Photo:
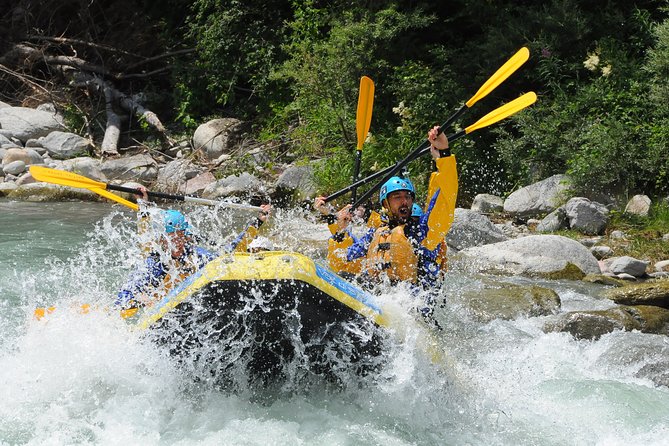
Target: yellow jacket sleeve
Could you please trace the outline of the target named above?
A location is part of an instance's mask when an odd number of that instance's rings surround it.
[[[430,250],[434,250],[445,238],[450,228],[454,218],[454,213],[458,190],[457,166],[455,156],[450,156],[436,159],[437,171],[431,174],[428,190],[428,201],[432,198],[437,191],[440,191],[436,202],[429,215],[428,224],[429,229],[426,238],[422,241],[423,246]]]

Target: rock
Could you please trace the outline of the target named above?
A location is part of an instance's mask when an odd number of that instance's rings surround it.
[[[613,250],[609,247],[607,246],[601,245],[599,246],[594,246],[590,248],[590,250],[594,257],[599,260],[611,257],[613,254]]]
[[[0,133],[9,138],[13,137],[17,138],[24,143],[29,139],[42,137],[47,135],[53,131],[61,131],[65,129],[62,121],[57,114],[50,112],[21,107],[7,107],[5,108],[0,108]]]
[[[485,216],[475,211],[459,208],[455,208],[454,220],[450,230],[447,236],[447,244],[458,250],[507,240],[509,238],[500,230]]]
[[[564,206],[560,206],[541,220],[541,221],[537,226],[535,230],[542,233],[549,232],[554,232],[567,227],[567,222],[568,222]]]
[[[637,279],[636,277],[627,273],[619,273],[614,276],[621,280],[628,281],[636,281]]]
[[[641,277],[645,275],[648,262],[643,261],[627,256],[613,258],[609,265],[609,270],[613,273],[618,275],[624,273],[629,274],[635,277]]]
[[[595,236],[597,237],[590,237],[579,239],[580,243],[587,247],[592,247],[603,240],[603,237],[599,236]]]
[[[589,200],[583,197],[576,197],[569,200],[565,206],[566,214],[569,221],[570,228],[588,234],[596,235],[602,233],[608,223],[608,209],[603,205]]]
[[[648,274],[649,277],[652,278],[665,278],[669,277],[669,272],[661,271],[663,272],[653,272]]]
[[[0,182],[0,197],[2,197],[6,196],[12,191],[18,188],[18,184],[17,186],[14,182]]]
[[[237,176],[235,175],[229,176],[207,186],[203,192],[203,198],[215,199],[230,196],[243,196],[248,197],[262,193],[262,184],[256,177],[246,172]]]
[[[19,186],[7,194],[7,198],[36,202],[59,201],[72,200],[99,201],[99,196],[93,192],[88,190],[69,187],[46,183],[40,182]]]
[[[91,146],[90,140],[82,137],[73,133],[58,131],[54,131],[43,137],[38,140],[39,144],[46,149],[50,156],[55,159],[69,159],[80,155],[84,155],[88,153]]]
[[[566,279],[579,280],[587,274],[599,274],[600,270],[598,262],[586,247],[574,240],[562,236],[552,235],[531,235],[529,236],[483,246],[465,249],[453,257],[453,264],[468,270],[505,274],[513,274],[554,279]]]
[[[9,108],[13,107],[11,105],[4,102],[0,101],[0,108]]]
[[[555,321],[551,321],[544,325],[544,331],[549,332],[566,332],[578,339],[597,340],[603,335],[613,332],[615,330],[624,330],[629,331],[641,329],[641,323],[635,319],[633,315],[628,311],[621,307],[611,308],[612,309],[593,311],[579,311],[560,314]]]
[[[582,281],[590,283],[600,284],[609,286],[620,287],[626,283],[614,277],[607,276],[602,274],[589,274],[583,277]]]
[[[17,179],[15,183],[18,186],[23,186],[21,185],[36,183],[37,181],[35,180],[30,172],[26,172]]]
[[[627,305],[653,305],[669,309],[669,281],[664,280],[627,285],[621,289],[609,290],[605,292],[604,296],[618,304]]]
[[[193,136],[193,145],[196,151],[202,151],[206,159],[211,161],[215,160],[225,153],[230,153],[241,137],[243,126],[242,122],[233,118],[222,118],[209,121],[199,126],[196,130]]]
[[[188,159],[177,159],[170,162],[160,168],[158,172],[156,183],[153,187],[159,191],[171,193],[184,193],[186,186],[186,181],[199,173],[199,169]]]
[[[517,226],[510,222],[506,222],[499,224],[493,224],[498,229],[508,238],[516,238],[521,236],[527,232],[525,227],[523,225]]]
[[[624,212],[630,214],[642,216],[647,216],[651,205],[651,201],[649,197],[645,195],[636,195],[630,199],[625,208]]]
[[[473,291],[467,291],[454,299],[470,311],[469,312],[477,321],[485,323],[495,319],[511,320],[520,317],[533,317],[554,314],[559,310],[561,303],[558,294],[551,289],[537,286],[524,286],[512,284],[497,284]]]
[[[666,233],[668,234],[664,234],[662,237],[662,240],[665,241],[669,241],[669,233]]]
[[[150,182],[156,180],[158,173],[157,162],[149,154],[138,154],[133,156],[109,160],[102,163],[100,167],[103,174],[110,180],[132,180],[142,182]]]
[[[186,182],[185,195],[191,195],[198,194],[204,190],[208,186],[217,180],[211,172],[206,171],[191,179]]]
[[[504,204],[504,200],[500,197],[494,195],[488,194],[477,194],[474,199],[470,210],[483,214],[499,212],[503,211]]]
[[[69,171],[100,182],[107,182],[108,180],[101,169],[101,163],[99,160],[89,157],[79,157],[63,161],[59,165],[59,169]]]
[[[669,272],[669,260],[664,260],[655,263],[654,267],[656,272]]]
[[[6,150],[3,159],[3,165],[19,160],[24,162],[25,165],[39,164],[43,164],[43,159],[37,152],[32,149],[11,148]]]
[[[546,179],[531,185],[522,188],[514,192],[505,200],[503,208],[505,212],[522,217],[532,217],[539,216],[554,211],[559,205],[565,194],[569,188],[569,183],[567,175],[555,175]]]
[[[275,184],[275,196],[280,201],[284,200],[291,201],[289,200],[301,201],[307,199],[314,198],[316,193],[316,187],[312,165],[306,165],[304,166],[289,166],[278,178]]]
[[[628,236],[622,231],[618,230],[615,230],[611,232],[609,236],[610,239],[624,239]]]
[[[26,165],[24,161],[20,160],[16,160],[6,164],[3,163],[3,167],[2,169],[5,174],[16,175],[23,173],[26,169]]]
[[[0,147],[6,147],[4,146],[11,147],[17,145],[7,137],[4,135],[0,133]]]

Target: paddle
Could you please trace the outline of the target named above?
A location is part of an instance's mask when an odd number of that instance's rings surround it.
[[[523,47],[501,67],[482,85],[474,96],[473,96],[440,127],[439,132],[443,132],[455,119],[463,113],[466,107],[470,107],[486,96],[523,65],[529,59],[529,50]],[[429,147],[430,143],[426,140],[385,174],[382,179],[378,184],[367,191],[353,204],[352,209],[356,208],[362,203],[369,199],[385,182],[395,175],[419,153],[424,149]]]
[[[140,195],[142,195],[141,190],[100,182],[85,177],[71,172],[63,171],[35,165],[30,166],[30,172],[34,179],[45,182],[72,187],[87,189],[125,205],[135,210],[138,209],[137,205],[110,192],[107,190],[112,190]],[[241,204],[224,202],[189,196],[168,194],[148,191],[149,198],[157,198],[169,200],[181,201],[198,204],[214,206],[220,205],[225,207],[258,211],[263,210],[259,207]]]
[[[356,153],[356,157],[353,176],[353,183],[358,181],[362,152],[363,145],[369,131],[371,123],[374,95],[374,83],[368,76],[362,76],[360,82],[356,119],[357,142]],[[352,201],[355,202],[357,197],[357,188],[352,188]]]
[[[448,136],[449,143],[456,141],[461,138],[470,133],[493,124],[514,114],[532,104],[536,101],[536,94],[533,92],[529,92],[510,102],[492,111],[464,130]],[[359,187],[370,182],[383,175],[397,168],[400,162],[368,176],[347,187],[328,196],[325,201],[328,202],[337,198],[348,192],[354,187]],[[413,153],[408,162],[412,161],[430,152],[430,148],[426,147],[416,153]]]

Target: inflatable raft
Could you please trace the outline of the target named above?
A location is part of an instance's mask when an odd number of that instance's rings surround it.
[[[148,331],[159,343],[168,345],[171,352],[187,363],[204,365],[219,378],[241,376],[267,383],[284,376],[305,372],[330,375],[344,367],[365,374],[378,365],[378,356],[387,323],[382,310],[370,293],[336,275],[332,270],[299,253],[269,251],[253,254],[233,254],[219,257],[182,282],[164,298],[135,317],[137,326]]]

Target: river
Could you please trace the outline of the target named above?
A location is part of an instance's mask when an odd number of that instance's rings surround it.
[[[564,333],[543,333],[541,317],[478,324],[448,300],[436,315],[444,329],[433,334],[447,355],[435,364],[420,347],[422,331],[409,328],[393,342],[380,375],[340,388],[316,387],[292,390],[263,400],[245,392],[229,392],[192,378],[159,347],[128,328],[126,322],[100,311],[85,315],[69,309],[81,303],[108,306],[139,253],[134,238],[134,215],[107,204],[73,203],[19,203],[0,200],[0,444],[353,445],[661,445],[669,438],[669,390],[636,375],[641,367],[669,362],[669,337],[616,331],[596,341],[579,341]],[[290,248],[321,259],[327,230],[294,212],[279,213],[267,231],[279,248]],[[248,216],[200,209],[189,210],[191,217],[214,243],[224,243],[238,231]],[[577,308],[591,299],[578,284],[555,283],[565,308]],[[477,279],[450,273],[442,295],[477,286]],[[32,319],[35,306],[55,305],[58,310],[45,322]],[[400,288],[381,296],[381,300],[405,302],[408,294]]]

